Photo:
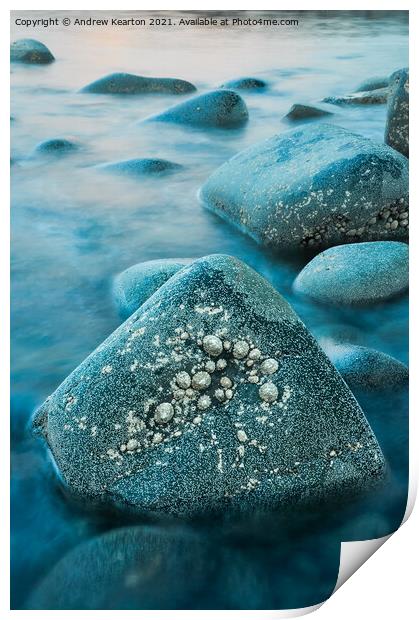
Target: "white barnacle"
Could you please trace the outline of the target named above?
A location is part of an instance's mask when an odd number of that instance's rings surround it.
[[[225,396],[227,400],[231,400],[233,397],[233,391],[230,389],[226,389],[225,392]]]
[[[220,383],[223,388],[231,388],[233,384],[230,378],[226,376],[222,376],[220,380]]]
[[[210,355],[215,357],[219,355],[223,349],[223,344],[221,340],[218,336],[212,335],[208,335],[203,338],[203,347],[206,352]]]
[[[208,360],[205,365],[205,369],[207,372],[212,373],[215,371],[216,367],[216,365],[214,361],[212,360]]]
[[[226,368],[227,364],[226,360],[224,359],[218,359],[216,365],[217,369],[222,370]]]
[[[248,437],[245,431],[241,429],[237,431],[237,436],[238,440],[242,443],[244,443],[248,441]]]
[[[223,344],[224,349],[227,351],[229,351],[231,348],[231,342],[227,340],[225,340]]]
[[[156,444],[160,443],[163,439],[163,435],[160,433],[155,433],[152,438],[152,442],[155,444]]]
[[[185,371],[180,371],[176,376],[176,382],[179,387],[183,389],[186,389],[190,387],[191,383],[191,378],[189,374]]]
[[[259,392],[260,398],[267,403],[271,403],[277,400],[278,396],[278,390],[275,384],[271,382],[267,382],[260,387]]]
[[[154,414],[154,418],[157,423],[163,424],[169,422],[172,418],[174,414],[174,410],[173,405],[167,402],[163,402],[157,406]]]
[[[259,377],[256,375],[250,375],[248,379],[248,382],[253,384],[257,384],[259,381]]]
[[[278,361],[272,358],[268,358],[262,362],[260,369],[263,374],[267,375],[274,374],[278,369],[279,366]]]
[[[221,402],[223,402],[225,399],[225,394],[223,389],[216,389],[214,393],[215,397]]]
[[[102,368],[101,373],[104,374],[108,374],[112,372],[112,366],[110,365],[106,365]]]
[[[126,450],[131,451],[135,450],[138,446],[138,441],[135,439],[131,439],[127,442],[126,446]]]
[[[247,356],[247,355],[249,351],[249,346],[247,342],[243,340],[240,340],[235,343],[233,347],[233,356],[237,359],[242,359]]]
[[[198,390],[202,390],[208,387],[211,383],[211,377],[209,373],[205,371],[200,371],[193,375],[192,380],[192,386],[193,388]]]
[[[211,405],[211,398],[207,395],[202,395],[198,400],[197,405],[199,409],[203,410],[208,409]]]
[[[261,351],[257,348],[253,348],[249,353],[249,358],[252,360],[258,360],[261,356]]]

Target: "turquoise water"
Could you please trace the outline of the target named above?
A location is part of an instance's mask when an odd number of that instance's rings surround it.
[[[154,28],[81,29],[60,27],[29,30],[12,26],[12,39],[31,36],[47,44],[57,59],[48,66],[11,66],[12,135],[12,587],[14,608],[25,607],[36,589],[55,564],[78,545],[103,532],[124,525],[120,519],[75,507],[57,485],[42,446],[25,429],[33,409],[120,323],[110,293],[112,277],[121,270],[139,261],[169,257],[195,257],[217,252],[235,255],[260,272],[287,298],[310,329],[342,321],[356,331],[358,341],[407,362],[407,298],[364,310],[331,309],[314,305],[293,297],[291,283],[304,262],[272,255],[200,206],[196,193],[210,172],[232,155],[251,144],[290,127],[282,118],[293,103],[317,101],[326,96],[350,92],[365,78],[387,74],[408,64],[408,14],[393,12],[299,12],[299,28]],[[229,578],[210,590],[198,587],[182,599],[183,607],[298,607],[317,603],[333,591],[339,557],[339,540],[381,536],[397,528],[404,512],[407,478],[407,394],[400,392],[387,394],[356,394],[391,464],[392,478],[385,492],[359,506],[348,508],[335,521],[322,513],[314,523],[291,532],[287,524],[272,522],[272,541],[260,540],[260,532],[242,532],[234,540],[204,531],[196,535],[213,541],[212,552]],[[239,130],[200,131],[182,127],[142,124],[141,120],[183,99],[179,97],[155,96],[124,98],[77,93],[78,88],[114,70],[146,75],[179,77],[193,82],[201,92],[217,87],[228,79],[248,75],[267,79],[270,88],[260,94],[243,93],[251,115],[248,125]],[[185,165],[182,171],[165,179],[135,180],[100,173],[91,166],[120,159],[157,156]],[[332,122],[382,142],[384,133],[385,106],[338,107]],[[38,141],[58,136],[74,138],[83,146],[78,152],[59,158],[32,155]],[[141,600],[126,598],[119,605],[142,607]],[[79,571],[90,571],[82,549]],[[158,594],[143,605],[160,607]],[[168,606],[176,605],[175,584],[172,599],[167,591]],[[76,17],[73,11],[47,15]],[[46,16],[43,11],[24,15]],[[201,579],[214,583],[209,574]]]

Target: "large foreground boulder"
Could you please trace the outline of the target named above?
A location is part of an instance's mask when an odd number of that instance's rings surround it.
[[[113,296],[120,314],[123,318],[127,318],[136,310],[155,292],[170,278],[181,269],[192,262],[195,259],[175,258],[170,259],[160,259],[142,262],[131,266],[116,276],[113,285]]]
[[[308,263],[296,278],[293,287],[296,292],[306,295],[317,302],[338,305],[360,305],[377,303],[399,295],[408,289],[409,278],[408,245],[400,242],[385,241],[351,244],[330,248],[319,254]]]
[[[236,511],[245,513],[274,508],[288,510],[301,504],[323,502],[367,490],[384,475],[385,465],[379,446],[357,402],[323,352],[285,300],[257,273],[233,257],[214,255],[193,262],[168,281],[69,376],[37,412],[33,425],[44,435],[63,480],[76,494],[141,510],[187,517]]]
[[[403,69],[392,74],[390,81],[387,117],[385,133],[385,142],[392,147],[407,157],[409,156],[409,69]]]
[[[19,62],[29,64],[48,64],[54,61],[55,59],[53,55],[47,47],[42,43],[33,39],[20,39],[11,43],[10,52],[10,58],[11,62]]]
[[[396,221],[408,209],[408,160],[387,146],[329,124],[315,124],[276,135],[241,152],[225,163],[211,175],[201,190],[200,196],[204,205],[235,224],[262,244],[279,250],[300,249],[307,247],[325,247],[356,241],[386,239],[406,239],[407,227],[386,226],[389,213]]]
[[[125,73],[113,73],[95,81],[82,88],[80,92],[99,94],[132,95],[147,94],[153,93],[162,94],[186,94],[196,91],[196,87],[192,84],[184,80],[172,78],[160,78],[146,77]]]
[[[244,124],[248,121],[248,111],[244,100],[235,92],[231,90],[223,90],[219,89],[194,97],[168,109],[160,114],[151,117],[147,120],[154,121],[165,122],[189,125],[201,127],[210,127],[225,128],[238,127]]]

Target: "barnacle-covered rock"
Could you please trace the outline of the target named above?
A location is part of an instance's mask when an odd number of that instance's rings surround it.
[[[42,43],[33,39],[25,39],[27,38],[17,40],[11,43],[10,50],[10,58],[11,62],[19,62],[27,64],[48,64],[54,61],[55,59],[53,55],[47,47]]]
[[[387,122],[385,132],[385,142],[393,148],[407,157],[409,156],[409,69],[403,69],[396,72],[391,76],[390,81],[388,106],[387,115]]]

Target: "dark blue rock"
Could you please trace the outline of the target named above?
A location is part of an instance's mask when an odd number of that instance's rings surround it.
[[[332,115],[332,112],[314,106],[302,104],[293,104],[292,106],[284,118],[293,121],[299,121],[311,119],[315,118],[319,118]]]
[[[234,89],[241,90],[257,90],[266,89],[267,85],[267,82],[258,78],[248,77],[244,77],[242,78],[234,79],[226,82],[220,87],[223,88]]]
[[[339,106],[352,105],[370,105],[383,104],[387,102],[388,94],[388,88],[379,88],[379,89],[354,93],[340,96],[333,96],[324,98],[323,102]]]
[[[181,169],[181,165],[167,160],[155,158],[143,158],[139,159],[133,159],[103,164],[97,166],[98,169],[109,172],[119,174],[133,176],[159,176],[175,172]]]
[[[166,122],[196,126],[203,127],[213,127],[228,128],[241,126],[248,121],[248,111],[245,103],[241,97],[233,91],[229,90],[216,90],[194,97],[168,109],[165,111],[148,119],[152,121]]]
[[[385,132],[385,142],[393,148],[407,157],[409,156],[409,69],[403,69],[394,73],[390,78],[389,94],[387,114],[387,120]]]
[[[37,411],[33,425],[46,439],[59,472],[70,490],[85,499],[107,502],[139,511],[187,517],[231,513],[245,514],[272,509],[285,510],[363,492],[382,479],[386,467],[381,451],[359,406],[337,372],[285,300],[261,276],[235,258],[215,254],[195,261],[172,277],[68,377]]]
[[[81,89],[81,92],[87,93],[125,95],[134,95],[154,93],[179,95],[189,93],[196,91],[196,87],[192,84],[184,80],[171,78],[158,78],[146,77],[125,73],[115,73],[106,76],[95,81]]]
[[[42,43],[33,39],[20,39],[11,43],[10,52],[10,58],[11,62],[19,62],[29,64],[48,64],[54,61],[55,59],[49,49]]]
[[[377,303],[399,295],[407,291],[409,282],[409,258],[408,245],[400,242],[385,241],[352,244],[332,247],[319,254],[307,264],[294,281],[293,288],[295,292],[303,294],[320,303],[339,305],[361,305]]]
[[[406,385],[408,381],[408,368],[398,360],[386,354],[379,351],[361,346],[347,344],[337,345],[323,344],[323,349],[351,389],[361,388],[372,389],[389,390],[398,386]]]
[[[389,77],[374,77],[365,80],[356,88],[355,92],[360,92],[373,91],[379,89],[387,88],[389,84]]]
[[[204,205],[226,219],[232,222],[259,242],[280,251],[310,247],[326,247],[354,241],[407,238],[407,227],[399,225],[397,229],[386,225],[390,213],[395,220],[405,216],[408,206],[408,160],[387,146],[333,125],[325,124],[311,124],[272,137],[239,153],[216,170],[209,178],[201,190],[200,197]]]
[[[195,259],[174,258],[172,259],[162,259],[147,261],[133,265],[116,276],[113,285],[113,296],[120,314],[123,318],[127,318],[136,310],[170,278],[181,269],[192,262]]]
[[[76,142],[72,141],[62,138],[52,138],[44,141],[40,143],[35,147],[35,151],[39,153],[50,154],[58,154],[56,155],[67,154],[73,152],[79,149],[80,147]]]

